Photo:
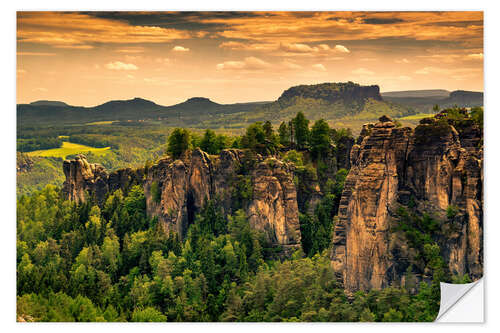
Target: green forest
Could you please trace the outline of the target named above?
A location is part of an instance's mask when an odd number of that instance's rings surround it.
[[[307,207],[299,202],[302,247],[289,257],[280,256],[280,247],[269,244],[263,234],[251,228],[243,209],[235,209],[232,215],[224,215],[216,200],[208,201],[189,227],[186,238],[182,240],[174,233],[166,233],[159,222],[146,214],[146,200],[142,187],[134,186],[108,194],[104,204],[99,205],[89,197],[86,202],[78,204],[64,199],[59,186],[51,185],[17,196],[17,321],[253,321],[434,321],[439,309],[439,281],[468,282],[468,276],[454,277],[448,275],[435,238],[440,232],[441,224],[430,215],[421,216],[415,213],[412,206],[400,207],[393,232],[416,251],[415,264],[423,267],[434,278],[416,285],[394,286],[380,290],[347,294],[336,278],[329,259],[329,248],[344,183],[348,170],[331,166],[332,158],[348,140],[354,140],[350,130],[331,128],[322,118],[312,123],[300,111],[294,118],[275,129],[270,122],[258,122],[249,126],[241,136],[218,134],[210,129],[202,133],[179,128],[159,137],[164,141],[156,156],[160,157],[163,149],[176,159],[197,146],[211,155],[229,147],[244,149],[247,155],[244,168],[252,169],[252,154],[272,155],[295,165],[297,191],[307,192],[305,181],[310,178],[319,179],[324,195],[316,207]],[[70,129],[66,134],[76,142],[98,146],[120,145],[101,134],[73,135]],[[241,207],[252,194],[247,179],[242,179],[235,188],[235,208]],[[459,125],[459,113],[450,112],[450,117]],[[407,271],[407,281],[415,280],[411,268]],[[482,110],[476,110],[475,117],[482,120]],[[448,218],[453,219],[454,209],[450,206]],[[144,163],[154,164],[154,158]]]

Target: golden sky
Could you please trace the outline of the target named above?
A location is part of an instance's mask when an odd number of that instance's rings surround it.
[[[142,97],[163,105],[171,105],[195,96],[207,97],[220,103],[275,100],[288,87],[300,84],[353,81],[362,84],[378,84],[382,91],[424,89],[483,90],[483,12],[17,12],[17,103],[26,103],[41,99],[60,100],[72,105],[94,106],[110,100]]]

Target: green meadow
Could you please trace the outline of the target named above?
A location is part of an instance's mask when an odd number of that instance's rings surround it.
[[[417,113],[419,114],[410,115],[403,117],[397,119],[399,120],[418,120],[429,117],[432,117],[436,114],[432,113]]]
[[[98,121],[86,123],[86,125],[108,125],[113,123],[115,121],[113,120],[109,121]]]
[[[100,148],[96,148],[89,146],[64,141],[62,147],[44,150],[40,150],[29,152],[28,155],[30,156],[53,157],[66,158],[66,156],[82,153],[92,152],[94,154],[98,156],[106,155],[110,151],[110,147]]]

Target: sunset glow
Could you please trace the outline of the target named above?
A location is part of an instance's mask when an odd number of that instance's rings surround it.
[[[26,103],[42,99],[63,101],[69,104],[91,106],[115,99],[146,98],[163,105],[172,105],[194,96],[203,96],[220,103],[275,100],[286,88],[299,84],[350,81],[366,84],[378,84],[382,91],[424,89],[483,90],[483,12],[116,12],[17,12],[17,103]]]

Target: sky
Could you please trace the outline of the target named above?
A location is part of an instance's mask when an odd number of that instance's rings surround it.
[[[483,12],[339,12],[17,12],[17,103],[27,103],[37,100],[59,100],[72,105],[93,106],[112,100],[141,97],[163,105],[172,105],[193,97],[206,97],[218,103],[227,103],[276,100],[284,90],[294,85],[352,81],[364,85],[378,84],[383,91],[427,89],[468,90],[483,91]]]

